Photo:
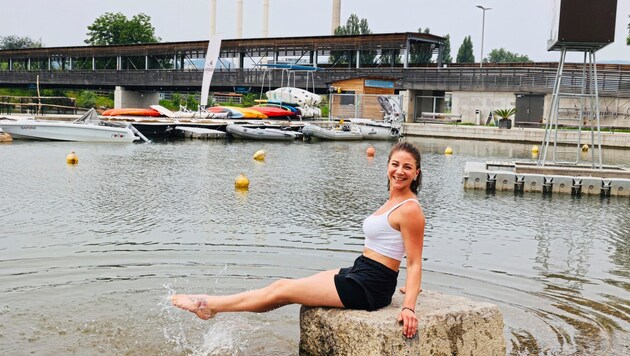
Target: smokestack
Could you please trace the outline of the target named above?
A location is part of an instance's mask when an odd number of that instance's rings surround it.
[[[217,0],[211,0],[211,7],[210,26],[210,35],[215,35],[216,33],[216,10]]]
[[[237,9],[236,30],[237,32],[236,37],[240,39],[241,37],[242,39],[243,27],[243,0],[237,0]]]
[[[263,9],[262,30],[262,37],[267,38],[269,34],[269,0],[263,0]]]
[[[334,35],[335,31],[335,29],[339,27],[340,25],[340,16],[341,4],[341,0],[333,0],[332,11],[331,35]]]

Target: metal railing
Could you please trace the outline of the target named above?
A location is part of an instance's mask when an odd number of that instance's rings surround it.
[[[326,91],[333,82],[355,77],[368,77],[373,76],[394,78],[395,89],[431,90],[442,91],[499,91],[510,92],[551,93],[553,89],[556,69],[552,68],[521,67],[495,68],[422,68],[372,67],[374,68],[338,69],[325,69],[314,73],[315,88],[319,91]],[[118,70],[36,71],[0,71],[0,86],[23,86],[36,83],[37,75],[41,85],[51,86],[92,87],[92,88],[121,86],[154,90],[187,87],[201,87],[202,71],[162,70]],[[263,84],[274,87],[283,86],[281,82],[281,73],[267,73],[263,70],[244,69],[216,70],[212,80],[212,87],[250,86],[260,88]],[[605,71],[598,71],[597,85],[601,96],[630,98],[630,71]],[[581,70],[566,70],[563,75],[563,86],[570,92],[580,92],[583,79]],[[295,86],[302,87],[307,86],[307,73],[295,73]]]

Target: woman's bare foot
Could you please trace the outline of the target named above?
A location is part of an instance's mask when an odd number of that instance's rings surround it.
[[[172,304],[177,307],[194,313],[200,318],[204,320],[207,320],[215,316],[216,312],[212,308],[207,305],[207,296],[203,295],[193,295],[175,294],[170,297]]]
[[[403,287],[399,288],[400,293],[405,294],[406,292],[406,287]],[[423,291],[421,287],[419,290],[419,294],[420,293]]]

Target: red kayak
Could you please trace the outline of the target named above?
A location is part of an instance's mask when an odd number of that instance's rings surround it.
[[[254,106],[249,108],[255,110],[264,114],[268,117],[270,118],[279,117],[284,117],[288,118],[292,117],[296,115],[294,112],[279,107],[269,106]]]
[[[117,109],[110,109],[103,112],[101,116],[145,116],[156,117],[163,116],[161,113],[154,109],[150,108],[145,109],[141,108],[121,108]]]

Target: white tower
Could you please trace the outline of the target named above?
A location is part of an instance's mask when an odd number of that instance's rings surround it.
[[[262,36],[263,38],[267,38],[269,34],[269,0],[263,0],[263,5],[262,32]]]
[[[332,35],[334,35],[335,29],[339,27],[340,25],[341,0],[333,0],[332,11],[331,36]]]
[[[211,7],[210,26],[210,35],[215,35],[216,33],[216,10],[217,0],[211,0]]]
[[[237,10],[236,27],[236,38],[240,39],[241,37],[242,39],[243,29],[243,0],[237,0],[237,7],[236,12]]]

